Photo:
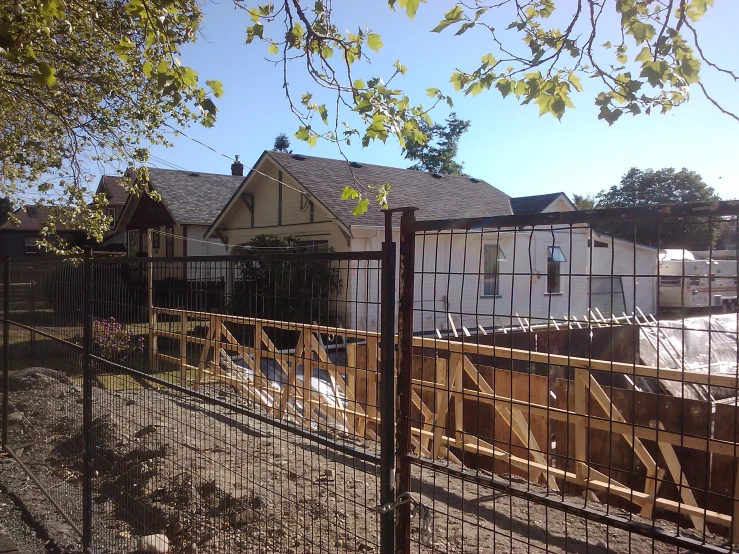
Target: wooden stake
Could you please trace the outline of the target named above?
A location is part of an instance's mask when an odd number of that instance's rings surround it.
[[[187,314],[184,310],[180,315],[180,338],[179,347],[180,353],[180,383],[182,386],[186,386],[187,379],[186,375],[187,357],[187,340],[188,336],[187,329]]]
[[[446,360],[442,358],[436,358],[435,401],[433,441],[432,459],[437,460],[442,450],[442,439],[446,426],[446,422],[449,405],[449,396],[450,392],[447,386],[448,365]]]
[[[156,333],[157,323],[157,315],[154,309],[153,302],[153,278],[154,268],[153,264],[152,233],[152,229],[147,229],[146,239],[147,243],[147,256],[150,262],[147,266],[148,270],[147,275],[147,304],[149,320],[148,346],[149,348],[148,363],[150,371],[156,371],[157,365],[157,337]]]

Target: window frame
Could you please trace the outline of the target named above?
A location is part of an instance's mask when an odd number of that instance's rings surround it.
[[[483,244],[482,277],[482,290],[481,297],[486,298],[491,298],[500,297],[500,270],[499,263],[501,260],[501,249],[499,243],[490,243],[488,244]],[[488,262],[492,262],[494,266],[493,271],[488,271]],[[494,252],[494,256],[492,260],[488,258],[490,251]],[[492,287],[488,288],[491,283]]]
[[[560,246],[547,246],[547,260],[546,283],[546,294],[553,295],[557,295],[562,294],[561,277],[561,264],[566,262],[567,260]],[[559,252],[560,256],[555,256],[556,252]]]
[[[24,236],[24,255],[39,255],[39,247],[37,242],[38,238],[33,236]],[[29,252],[29,240],[31,240],[34,242],[30,245],[31,249]]]
[[[106,209],[107,214],[110,218],[111,216],[111,221],[110,230],[112,231],[115,229],[117,221],[116,214],[116,209],[114,208],[110,208],[110,207]]]

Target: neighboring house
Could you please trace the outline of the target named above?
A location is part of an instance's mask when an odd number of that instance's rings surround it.
[[[42,226],[49,216],[49,207],[30,205],[15,210],[13,214],[20,224],[15,224],[8,220],[0,226],[0,255],[16,258],[28,258],[37,257],[44,254],[44,250],[37,245]],[[84,246],[86,242],[86,235],[84,231],[80,231],[60,228],[56,234],[71,246]]]
[[[114,231],[128,233],[129,256],[146,256],[146,231],[152,228],[152,257],[220,255],[226,254],[226,245],[217,237],[205,239],[204,234],[224,206],[232,196],[243,180],[243,165],[237,162],[232,167],[232,175],[226,175],[153,168],[148,169],[149,181],[146,185],[161,196],[161,201],[156,201],[147,194],[132,195],[127,199]],[[157,264],[154,279],[174,278],[195,281],[221,280],[224,274],[220,269],[196,267],[191,264]],[[130,176],[134,179],[135,175],[131,170]]]
[[[96,193],[98,194],[102,193],[106,194],[108,201],[108,205],[105,210],[106,214],[112,219],[109,231],[105,233],[103,243],[95,248],[96,252],[127,253],[127,232],[116,232],[116,227],[129,196],[129,194],[121,183],[123,178],[118,176],[113,176],[105,175],[101,177]]]
[[[644,271],[656,275],[657,251],[625,242],[596,239],[593,249],[589,245],[591,230],[582,227],[573,233],[545,230],[489,230],[452,235],[448,232],[419,235],[416,242],[415,331],[428,332],[449,326],[447,313],[452,314],[455,324],[469,327],[507,325],[516,321],[514,314],[533,319],[545,320],[549,314],[559,319],[570,314],[582,318],[589,306],[589,274],[607,277],[606,287],[600,285],[592,299],[605,307],[605,295],[610,306],[611,290],[623,286],[623,311],[634,311],[633,292],[629,295],[629,277]],[[204,235],[225,238],[230,248],[245,244],[259,234],[290,235],[312,245],[324,245],[340,251],[380,250],[383,239],[384,215],[373,201],[365,214],[357,219],[352,214],[353,202],[340,200],[340,189],[355,177],[365,185],[391,184],[390,201],[396,207],[419,206],[416,218],[422,220],[496,216],[576,209],[563,193],[513,199],[484,181],[468,177],[432,174],[418,171],[277,152],[265,151]],[[361,270],[367,265],[354,261],[345,275],[342,296],[352,302],[343,310],[345,327],[376,330],[379,321],[378,272]],[[653,283],[644,283],[645,292],[637,292],[637,304],[646,313],[656,311],[656,277]],[[611,279],[611,248],[618,252],[613,272],[626,278]],[[637,251],[637,272],[633,270],[634,247]],[[399,239],[396,216],[395,241]]]

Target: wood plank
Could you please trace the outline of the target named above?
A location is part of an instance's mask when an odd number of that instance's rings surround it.
[[[449,368],[446,360],[442,358],[436,358],[436,373],[435,406],[433,428],[433,436],[432,459],[436,460],[440,456],[442,448],[442,438],[446,429],[446,422],[449,405],[449,389],[447,386]]]
[[[580,420],[574,422],[575,472],[581,478],[586,477],[587,461],[587,443],[588,437],[586,421]],[[575,369],[574,389],[575,401],[575,412],[583,416],[587,416],[589,412],[587,387],[588,379],[588,374],[587,370],[581,369]]]
[[[529,455],[536,461],[538,465],[529,467],[529,471],[532,482],[537,482],[541,472],[538,468],[539,464],[548,467],[545,456],[542,453],[536,439],[530,431],[527,423],[518,409],[515,414],[506,406],[500,406],[496,403],[494,406],[496,410],[503,418],[506,423],[528,451]],[[489,394],[494,394],[494,390],[479,373],[474,365],[466,356],[462,356],[463,366],[465,371],[482,392]],[[559,490],[556,481],[552,475],[547,474],[547,480],[550,487],[554,490]]]
[[[180,372],[180,385],[185,386],[186,382],[187,348],[188,326],[187,321],[188,323],[187,312],[180,313],[180,332],[179,336]]]
[[[618,422],[625,423],[627,422],[616,406],[614,406],[607,394],[593,376],[589,375],[589,383],[590,393],[610,418]],[[646,449],[641,441],[638,437],[634,437],[632,433],[620,433],[633,449],[636,454],[645,466],[653,480],[656,475],[656,462]]]
[[[683,472],[679,461],[672,446],[664,443],[658,443],[661,452],[671,474],[673,481],[678,487],[681,497],[686,504],[700,508],[689,484]],[[702,532],[704,529],[704,519],[694,514],[688,514],[695,528]],[[662,423],[656,424],[662,429]]]

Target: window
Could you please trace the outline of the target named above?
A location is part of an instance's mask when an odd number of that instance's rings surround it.
[[[36,237],[25,237],[24,240],[25,254],[30,255],[34,255],[38,254],[38,246]]]
[[[498,279],[499,271],[498,262],[505,259],[505,257],[497,244],[493,245],[484,245],[483,290],[483,296],[497,296],[499,293],[499,284]]]
[[[139,230],[132,230],[128,232],[128,237],[129,257],[136,257],[138,254],[140,249],[139,234]]]
[[[547,270],[547,293],[556,294],[561,292],[561,269],[560,264],[567,261],[560,247],[548,247]]]
[[[305,251],[310,253],[321,252],[329,252],[328,240],[302,240],[298,242],[298,246],[305,249]]]
[[[106,211],[106,215],[111,218],[111,222],[110,226],[111,230],[115,228],[116,222],[116,212],[115,208],[108,208]]]
[[[682,278],[679,276],[660,276],[660,286],[682,286]]]
[[[165,250],[166,248],[165,257],[174,257],[174,231],[172,227],[166,227],[165,244]]]
[[[151,229],[151,233],[152,249],[157,250],[161,247],[161,238],[160,227],[155,228]]]

